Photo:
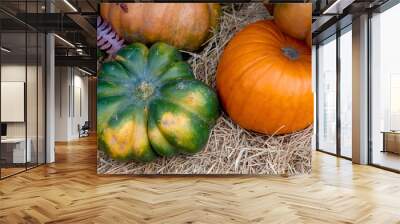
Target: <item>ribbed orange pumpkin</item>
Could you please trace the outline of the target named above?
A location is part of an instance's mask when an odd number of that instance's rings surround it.
[[[225,110],[232,119],[243,128],[266,134],[280,134],[291,133],[305,128],[313,123],[313,100],[311,66],[311,50],[305,43],[282,33],[273,21],[263,20],[249,25],[233,37],[224,50],[217,69],[217,89],[222,104]]]
[[[312,3],[280,3],[274,5],[274,21],[283,32],[295,38],[302,40],[306,38],[308,32],[311,28],[312,18]]]
[[[128,42],[134,42],[138,41],[144,43],[149,44],[160,41],[167,43],[181,49],[192,50],[198,49],[204,41],[206,41],[211,29],[216,27],[218,23],[220,12],[220,5],[215,3],[102,3],[100,6],[100,13],[103,18],[110,23],[115,31]]]

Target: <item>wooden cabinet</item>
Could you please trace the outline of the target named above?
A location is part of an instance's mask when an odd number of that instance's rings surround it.
[[[400,132],[382,132],[383,134],[383,152],[390,152],[400,154]]]

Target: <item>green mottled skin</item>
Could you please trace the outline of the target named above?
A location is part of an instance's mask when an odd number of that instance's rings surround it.
[[[104,52],[98,48],[97,49],[97,59],[98,59],[104,56]]]
[[[97,94],[98,98],[98,135],[99,147],[114,159],[121,160],[132,160],[146,162],[153,160],[158,156],[171,156],[181,153],[190,154],[198,152],[206,145],[211,130],[219,115],[219,106],[217,97],[214,91],[200,81],[195,79],[189,65],[183,61],[180,53],[174,48],[164,43],[158,42],[149,49],[141,43],[135,43],[122,48],[117,54],[114,61],[104,63],[99,73]]]

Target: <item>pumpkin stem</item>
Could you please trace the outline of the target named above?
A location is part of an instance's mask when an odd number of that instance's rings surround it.
[[[136,95],[143,100],[145,100],[151,96],[154,92],[154,87],[150,84],[147,82],[144,81],[137,87],[136,91]]]
[[[297,50],[291,47],[285,47],[281,48],[282,51],[285,56],[291,60],[297,60],[299,58],[299,54]]]

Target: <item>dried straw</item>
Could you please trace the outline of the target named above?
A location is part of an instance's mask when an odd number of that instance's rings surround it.
[[[132,162],[120,162],[113,160],[102,152],[98,151],[98,174],[189,174],[256,174],[293,175],[311,172],[311,141],[312,131],[311,127],[299,132],[282,136],[268,136],[244,130],[234,123],[227,115],[223,114],[213,129],[207,147],[201,152],[194,155],[181,155],[170,158],[161,158],[147,164]],[[219,58],[224,48],[235,33],[239,31],[246,25],[261,19],[270,19],[269,15],[261,3],[252,3],[248,4],[228,4],[223,6],[223,13],[220,26],[213,36],[205,45],[200,53],[183,52],[190,55],[189,61],[197,79],[201,80],[210,86],[215,87],[215,74]]]

